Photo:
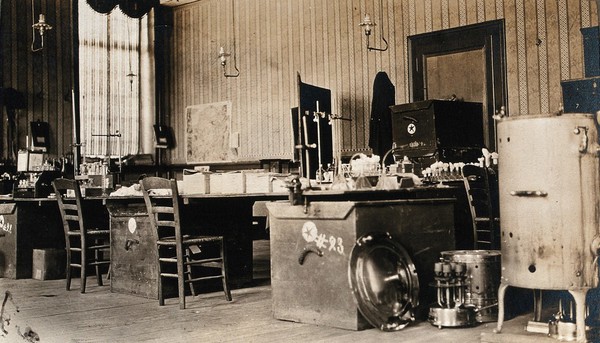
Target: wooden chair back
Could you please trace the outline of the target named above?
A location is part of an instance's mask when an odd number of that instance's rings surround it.
[[[497,179],[493,170],[472,165],[465,165],[463,168],[463,179],[472,219],[475,249],[487,249],[496,250],[500,249],[499,241],[499,210],[498,187]]]
[[[81,189],[78,181],[64,178],[57,178],[52,183],[63,222],[64,231],[67,236],[71,233],[75,232],[80,233],[85,233],[85,220],[82,214],[83,206]],[[82,240],[85,239],[85,234],[82,234]],[[69,244],[69,240],[67,240],[67,244]]]

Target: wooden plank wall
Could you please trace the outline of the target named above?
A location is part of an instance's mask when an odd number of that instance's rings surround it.
[[[295,76],[298,71],[305,82],[333,89],[334,112],[353,118],[352,123],[343,123],[343,147],[347,155],[367,149],[372,82],[377,71],[386,71],[396,86],[396,103],[409,102],[406,36],[497,19],[505,19],[509,106],[512,116],[556,111],[561,101],[560,80],[583,78],[583,52],[580,28],[598,25],[596,2],[588,0],[382,0],[383,11],[379,12],[379,0],[234,0],[235,29],[231,22],[232,2],[225,0],[201,0],[191,4],[173,8],[174,21],[169,36],[175,48],[168,51],[170,63],[166,89],[170,125],[174,127],[179,144],[183,142],[183,114],[186,106],[228,100],[233,102],[233,132],[240,132],[239,160],[291,157],[289,109],[296,105]],[[34,53],[30,52],[32,15],[30,0],[3,0],[1,10],[0,42],[1,86],[14,88],[27,94],[27,109],[19,110],[19,147],[24,147],[29,122],[39,119],[51,123],[51,155],[61,155],[70,151],[72,124],[71,93],[71,1],[35,0],[36,16],[42,11],[53,28],[46,36],[44,51]],[[366,12],[378,23],[371,42],[378,44],[381,25],[391,48],[385,52],[366,52],[364,34],[358,25]],[[219,46],[232,52],[234,32],[237,45],[237,63],[242,75],[237,78],[224,78],[217,57]],[[171,151],[169,159],[174,163],[186,162],[182,143]],[[8,157],[5,143],[1,158]],[[2,123],[6,122],[6,113],[2,111]]]
[[[232,6],[229,0],[201,0],[190,4],[173,8],[169,73],[166,86],[169,120],[180,143],[184,138],[183,117],[185,106],[229,100],[233,102],[232,131],[240,133],[240,146],[236,153],[239,160],[291,157],[292,146],[289,113],[291,107],[297,106],[296,73],[299,72],[304,82],[332,89],[333,111],[354,120],[343,124],[343,148],[346,155],[368,149],[368,129],[373,78],[378,71],[386,71],[396,87],[396,103],[409,102],[407,36],[498,19],[505,19],[509,106],[511,115],[524,115],[558,110],[561,99],[560,80],[583,78],[583,52],[580,28],[598,25],[596,2],[588,0],[382,0],[382,11],[377,0],[234,0]],[[363,32],[358,25],[367,12],[377,24],[372,37],[372,45],[381,45],[380,34],[382,28],[391,48],[384,52],[368,52]],[[239,78],[224,78],[217,57],[220,45],[232,53],[235,37]],[[171,161],[176,163],[186,162],[182,143],[171,152]]]
[[[72,69],[72,38],[71,1],[57,0],[34,0],[35,14],[32,14],[32,0],[3,0],[0,15],[0,59],[1,65],[0,86],[6,88],[11,87],[25,94],[27,105],[26,109],[17,110],[18,128],[18,148],[26,148],[26,136],[30,134],[29,122],[38,120],[48,122],[50,126],[50,156],[60,156],[71,151],[72,133],[71,73]],[[45,14],[46,20],[53,28],[45,34],[43,51],[31,52],[32,34],[32,24],[37,21],[40,13]],[[5,160],[8,156],[6,138],[6,109],[1,108],[1,125],[3,143],[0,160]],[[39,35],[35,43],[39,43]]]

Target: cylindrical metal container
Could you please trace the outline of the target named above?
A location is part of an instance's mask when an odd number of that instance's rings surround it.
[[[526,288],[559,290],[594,287],[598,286],[598,274],[594,267],[596,254],[599,248],[600,212],[600,190],[598,122],[592,114],[564,114],[560,116],[552,115],[529,115],[504,119],[498,123],[499,174],[502,268],[502,284]]]
[[[445,251],[441,253],[442,259],[452,262],[458,262],[465,263],[467,267],[468,283],[465,299],[465,305],[473,305],[478,309],[475,318],[476,322],[487,322],[497,320],[497,309],[496,305],[498,301],[498,288],[500,284],[500,269],[501,257],[500,251],[494,250],[457,250],[455,251]]]

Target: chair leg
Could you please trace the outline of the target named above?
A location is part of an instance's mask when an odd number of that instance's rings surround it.
[[[159,271],[158,286],[158,290],[159,306],[164,306],[164,302],[163,287],[163,278],[160,272]]]
[[[71,251],[69,246],[67,246],[66,253],[66,279],[66,290],[68,291],[70,290],[71,282]],[[68,236],[67,239],[69,239]]]
[[[179,301],[180,309],[185,309],[185,290],[184,267],[183,258],[184,260],[183,254],[184,254],[182,245],[178,245],[176,248],[177,262],[177,270],[178,278],[177,276],[178,284],[178,289]]]
[[[163,283],[163,274],[162,266],[163,266],[160,260],[161,252],[161,246],[157,245],[157,251],[158,257],[157,261],[158,265],[158,292],[159,306],[164,306],[164,302]]]
[[[185,247],[185,254],[186,270],[188,281],[190,288],[192,296],[196,297],[195,285],[191,280],[193,279],[192,270],[192,268],[190,264],[186,264],[188,263],[192,260],[191,257],[191,251],[189,247]]]
[[[98,286],[102,286],[103,284],[102,276],[99,263],[95,265],[95,270],[97,282]],[[95,262],[96,262],[100,261],[100,257],[102,253],[99,249],[95,249]],[[96,246],[100,244],[100,240],[96,239],[95,242]]]
[[[227,272],[227,262],[226,253],[224,248],[224,244],[223,240],[221,240],[220,245],[220,252],[222,260],[222,266],[221,270],[222,274],[222,282],[224,291],[226,298],[227,301],[232,301],[232,298],[230,290],[228,285]]]
[[[84,245],[85,244],[82,244],[80,258],[81,258],[80,263],[81,266],[80,271],[80,281],[81,279],[80,286],[80,291],[81,293],[85,293],[86,284],[86,280],[87,270],[86,271],[87,263],[87,257],[86,250],[87,250]]]

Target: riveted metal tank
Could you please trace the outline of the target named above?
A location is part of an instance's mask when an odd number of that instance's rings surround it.
[[[498,124],[499,180],[501,232],[502,283],[523,288],[564,290],[569,289],[598,287],[597,255],[599,247],[600,213],[600,193],[598,117],[590,114],[564,114],[560,115],[527,115],[503,119]]]

